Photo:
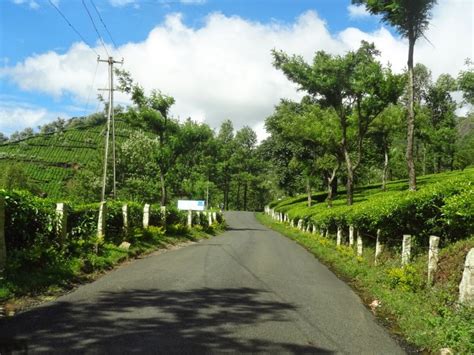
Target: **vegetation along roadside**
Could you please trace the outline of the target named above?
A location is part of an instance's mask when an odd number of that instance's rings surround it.
[[[3,271],[0,275],[0,305],[3,310],[0,314],[9,316],[24,308],[44,300],[49,300],[81,284],[95,279],[101,274],[130,259],[185,243],[197,241],[217,234],[226,228],[221,212],[215,211],[204,214],[194,214],[191,229],[188,225],[187,214],[172,208],[162,209],[157,205],[149,205],[143,206],[138,203],[114,201],[107,203],[104,213],[104,230],[99,234],[98,224],[100,204],[65,204],[64,216],[58,214],[57,205],[51,200],[38,198],[26,192],[0,190],[0,202],[4,201],[7,260]],[[60,232],[63,225],[64,233]],[[60,221],[62,216],[64,224]]]
[[[258,213],[257,217],[261,222],[301,244],[335,272],[340,277],[352,285],[375,315],[395,333],[423,351],[436,352],[447,347],[455,353],[474,353],[474,313],[471,306],[459,302],[459,289],[467,253],[474,247],[472,208],[474,204],[472,193],[472,168],[462,172],[432,175],[420,178],[418,192],[401,192],[408,181],[390,182],[385,192],[368,185],[355,191],[353,206],[347,206],[342,196],[335,200],[333,208],[328,208],[323,194],[314,194],[313,199],[317,202],[311,207],[307,207],[306,196],[284,199],[272,202],[267,209],[267,214]],[[435,233],[439,236],[440,246],[436,271],[428,282],[429,237]],[[411,255],[406,263],[402,265],[402,235],[412,233]],[[353,226],[359,243],[349,240],[349,226]],[[384,247],[376,259],[376,233]],[[276,220],[271,215],[273,211],[277,216]]]

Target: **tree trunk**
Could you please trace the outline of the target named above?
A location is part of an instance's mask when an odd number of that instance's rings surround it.
[[[238,181],[237,185],[236,202],[236,209],[239,210],[240,210],[240,181]]]
[[[409,76],[408,91],[408,104],[407,127],[407,143],[406,158],[408,170],[409,180],[409,191],[416,191],[416,175],[414,157],[413,150],[414,152],[414,131],[415,127],[414,106],[414,89],[413,66],[413,58],[415,39],[412,34],[409,37],[408,71]]]
[[[332,183],[331,183],[330,179],[328,179],[327,190],[328,191],[327,202],[328,207],[330,208],[332,207],[333,195]]]
[[[331,175],[327,177],[327,188],[328,194],[327,199],[328,207],[331,208],[332,206],[333,197],[337,192],[337,176],[336,176],[338,169],[339,171],[340,164],[338,164],[338,167],[333,169]]]
[[[249,182],[245,181],[244,186],[244,210],[247,211],[247,197],[248,183]]]
[[[422,175],[426,175],[426,157],[427,153],[426,155],[427,149],[426,144],[423,144],[423,154],[422,171]]]
[[[306,183],[307,201],[308,207],[311,207],[312,203],[311,188],[309,176],[308,178],[307,176]]]
[[[351,159],[348,151],[346,146],[343,146],[343,150],[345,159],[347,176],[346,191],[347,189],[347,204],[352,206],[353,202],[353,191],[354,171]]]
[[[165,177],[161,169],[160,168],[160,173],[161,191],[161,206],[166,206],[166,190],[165,181]]]
[[[386,190],[386,186],[388,174],[389,160],[388,149],[387,144],[384,144],[384,162],[383,171],[382,190],[384,191]]]
[[[347,182],[346,186],[347,192],[347,203],[349,206],[353,204],[353,193],[354,183],[353,179],[354,179],[353,171],[352,167],[347,167]]]
[[[333,196],[337,195],[338,191],[338,179],[336,175],[333,180],[332,178],[331,186],[332,190],[332,196]],[[339,170],[338,168],[337,170]]]

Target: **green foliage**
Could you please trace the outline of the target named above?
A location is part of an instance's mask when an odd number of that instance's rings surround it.
[[[392,26],[404,37],[414,41],[422,36],[425,30],[428,28],[430,16],[430,12],[432,8],[437,2],[437,0],[419,0],[415,1],[409,0],[352,0],[352,4],[364,5],[370,13],[381,16],[382,21]]]
[[[356,203],[352,206],[346,206],[341,199],[336,200],[333,208],[328,208],[323,204],[317,204],[310,208],[305,205],[301,198],[296,198],[275,202],[271,206],[279,212],[287,213],[291,219],[302,219],[311,223],[322,229],[335,230],[336,225],[345,226],[351,225],[374,236],[377,229],[381,229],[383,235],[387,238],[387,242],[398,243],[403,234],[417,235],[423,245],[427,244],[429,235],[437,235],[442,237],[446,240],[456,240],[468,237],[472,234],[473,189],[474,171],[470,169],[462,173],[451,173],[428,176],[420,180],[421,188],[417,192],[402,191],[406,183],[389,183],[387,192],[375,191],[369,186],[355,194]]]
[[[133,202],[108,201],[106,211],[106,228],[104,240],[98,238],[97,230],[99,203],[89,204],[67,204],[67,237],[61,241],[57,231],[58,221],[55,204],[51,200],[38,198],[24,191],[12,191],[0,190],[0,195],[6,198],[6,229],[7,263],[0,287],[0,301],[15,294],[19,295],[33,291],[41,291],[54,285],[61,287],[76,279],[83,273],[90,273],[110,269],[117,263],[129,257],[153,250],[173,241],[204,238],[213,233],[223,224],[222,214],[218,212],[219,226],[208,226],[207,218],[201,218],[201,224],[190,230],[186,224],[186,214],[174,208],[168,208],[166,214],[167,226],[163,226],[163,217],[159,205],[151,205],[150,226],[143,230],[143,205]],[[128,207],[128,229],[124,225],[122,208],[125,203]],[[128,251],[118,247],[123,240],[132,244]]]
[[[431,288],[426,287],[426,264],[428,248],[424,249],[408,266],[400,267],[399,253],[391,254],[388,250],[384,256],[384,261],[375,266],[365,256],[373,257],[374,249],[365,246],[364,257],[356,257],[354,249],[346,245],[337,246],[334,240],[303,232],[274,221],[262,214],[257,214],[257,218],[265,224],[296,241],[311,252],[321,261],[327,265],[339,276],[350,281],[351,286],[356,288],[365,304],[369,304],[374,300],[379,300],[380,306],[374,310],[376,315],[394,327],[409,342],[419,348],[429,352],[436,353],[442,348],[450,347],[455,353],[470,354],[474,352],[474,345],[472,341],[473,319],[472,307],[467,307],[457,304],[458,294],[458,287],[463,270],[465,257],[469,250],[474,247],[474,237],[449,244],[439,252],[439,265],[434,284]]]
[[[54,237],[56,217],[54,211],[54,205],[52,202],[35,197],[26,192],[20,191],[12,191],[0,190],[0,194],[4,196],[6,209],[6,221],[5,230],[7,237],[6,241],[7,249],[11,250],[32,248],[36,244],[46,245],[58,245]]]
[[[472,61],[469,59],[467,59],[466,62],[467,69],[460,72],[457,79],[458,87],[462,92],[465,102],[474,105],[474,70]]]
[[[419,286],[420,282],[419,278],[417,274],[417,270],[411,265],[406,265],[402,267],[396,267],[386,270],[387,275],[388,279],[388,284],[392,289],[396,288],[403,291],[415,291],[418,286]]]
[[[466,190],[456,195],[451,196],[445,199],[445,202],[441,209],[443,223],[447,226],[450,234],[460,237],[467,235],[474,235],[474,189],[470,186],[466,186]]]

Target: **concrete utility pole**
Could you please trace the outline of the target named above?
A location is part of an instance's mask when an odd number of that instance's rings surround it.
[[[104,62],[108,63],[109,67],[109,89],[101,89],[109,92],[107,120],[106,138],[104,158],[103,179],[101,201],[105,201],[105,192],[106,188],[107,172],[110,130],[112,125],[112,148],[113,170],[113,198],[116,199],[116,165],[115,142],[115,125],[113,103],[113,94],[114,90],[113,83],[113,65],[117,63],[118,64],[123,64],[123,59],[120,61],[115,61],[112,56],[105,60],[98,58],[98,62]]]

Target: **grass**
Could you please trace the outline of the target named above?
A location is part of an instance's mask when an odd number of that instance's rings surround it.
[[[162,228],[150,227],[146,230],[137,230],[135,234],[131,239],[131,247],[127,250],[121,249],[116,245],[109,243],[105,243],[100,246],[98,255],[91,251],[79,257],[70,257],[60,254],[51,262],[45,265],[39,265],[32,263],[27,264],[24,262],[25,252],[9,257],[9,264],[0,279],[0,303],[10,304],[15,303],[18,298],[35,298],[60,294],[80,284],[93,280],[102,273],[115,267],[124,261],[181,243],[202,240],[219,233],[225,228],[223,224],[207,229],[197,227],[180,234],[170,235],[163,232]]]
[[[334,271],[339,277],[347,281],[359,294],[367,305],[374,300],[380,301],[382,305],[375,310],[379,319],[389,327],[392,332],[402,337],[421,350],[435,352],[442,348],[451,348],[456,353],[474,353],[474,309],[457,304],[458,286],[461,278],[464,260],[467,253],[474,245],[474,236],[452,244],[440,251],[439,269],[431,288],[426,283],[427,252],[419,252],[407,267],[400,267],[400,256],[398,252],[386,250],[377,266],[374,265],[374,250],[366,247],[362,257],[357,257],[354,250],[348,246],[337,246],[333,238],[324,238],[318,235],[303,232],[273,220],[268,216],[260,213],[256,216],[262,223],[298,242]]]

